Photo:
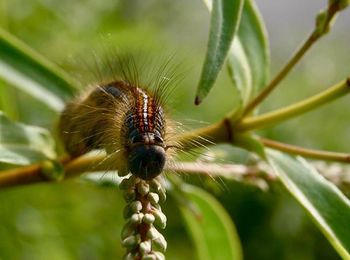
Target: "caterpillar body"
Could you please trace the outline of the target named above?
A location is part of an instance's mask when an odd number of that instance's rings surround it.
[[[123,167],[119,167],[117,171],[126,172],[123,175],[130,172],[141,179],[148,180],[152,179],[159,175],[163,170],[166,161],[168,147],[174,147],[168,144],[166,136],[171,132],[171,128],[168,123],[169,121],[163,109],[162,98],[165,95],[160,83],[153,91],[140,87],[136,84],[126,80],[116,80],[107,84],[103,84],[93,88],[86,94],[67,105],[60,118],[59,126],[61,138],[68,153],[74,156],[78,156],[94,149],[105,149],[108,154],[117,154],[123,163]]]

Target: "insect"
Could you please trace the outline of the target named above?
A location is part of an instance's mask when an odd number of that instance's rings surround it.
[[[163,171],[168,155],[168,149],[177,146],[167,141],[167,136],[172,136],[172,127],[164,109],[163,102],[167,93],[168,77],[164,76],[166,72],[159,72],[152,89],[141,87],[136,69],[123,69],[123,77],[105,84],[99,84],[73,102],[68,103],[60,118],[59,127],[61,138],[68,153],[74,156],[78,156],[94,149],[105,149],[109,155],[118,155],[123,165],[118,167],[118,171],[128,173],[130,172],[141,179],[148,180],[155,178]]]

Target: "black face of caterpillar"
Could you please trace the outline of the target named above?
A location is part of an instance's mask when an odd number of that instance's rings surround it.
[[[128,157],[128,162],[129,168],[131,173],[145,180],[149,180],[154,178],[160,174],[163,170],[166,160],[166,156],[164,148],[160,146],[156,145],[138,145],[131,150]]]
[[[143,179],[148,180],[153,178],[159,175],[162,171],[164,167],[166,159],[166,155],[164,147],[164,142],[162,137],[150,132],[143,133],[139,133],[137,129],[135,129],[131,132],[130,139],[130,143],[128,147],[129,153],[128,158],[128,162],[129,168],[131,173]]]

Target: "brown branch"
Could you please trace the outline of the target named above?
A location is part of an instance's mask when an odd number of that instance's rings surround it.
[[[183,134],[177,139],[180,144],[180,149],[185,151],[191,149],[209,145],[213,144],[224,143],[231,143],[232,139],[233,131],[231,123],[229,119],[225,118],[220,121],[204,127],[193,130]]]
[[[223,177],[228,179],[239,180],[255,177],[264,178],[272,179],[271,175],[263,174],[261,170],[253,166],[249,166],[229,164],[216,164],[199,162],[195,163],[180,162],[166,168],[165,170],[181,173],[196,174],[202,174],[214,177]],[[103,153],[91,156],[86,155],[76,158],[65,157],[60,159],[60,160],[65,172],[64,179],[66,179],[78,176],[86,172],[101,171],[111,170],[111,163],[105,159],[107,158]],[[0,175],[0,187],[6,187],[22,185],[36,183],[53,181],[53,179],[48,178],[47,174],[43,174],[41,163],[29,166],[2,171]]]
[[[1,171],[0,176],[0,188],[4,187],[8,187],[29,184],[43,182],[50,182],[54,181],[54,178],[50,178],[48,174],[43,171],[43,163],[38,163],[32,165]],[[96,165],[96,160],[88,160],[87,162],[84,156],[77,158],[72,157],[68,156],[63,156],[57,161],[63,166],[65,173],[64,178],[69,178],[80,174],[89,167],[92,168],[94,162]],[[104,158],[95,158],[99,161]],[[78,172],[78,168],[81,169]],[[77,168],[77,164],[79,165]]]
[[[277,181],[275,174],[265,165],[257,165],[251,166],[232,164],[222,164],[199,162],[178,162],[169,166],[164,170],[181,174],[197,174],[207,176],[211,178],[223,178],[228,180],[232,180],[256,186],[265,191],[271,183]],[[64,165],[65,173],[64,179],[75,177],[87,172],[102,171],[111,170],[110,163],[106,161],[106,157],[103,153],[96,155],[85,155],[75,159],[69,157],[61,158],[60,162]],[[41,164],[34,165],[3,171],[0,174],[0,187],[10,187],[43,182],[53,182],[54,180],[47,177],[47,175],[43,174]],[[348,190],[349,186],[349,179],[339,173],[335,179],[334,176],[328,176],[328,171],[320,171],[321,174],[344,190]],[[275,144],[277,142],[262,138],[262,143],[269,143],[269,146],[273,143],[274,148],[277,148]],[[340,157],[335,156],[332,160],[335,160]],[[348,163],[349,157],[345,157]],[[333,153],[339,156],[340,153]]]
[[[43,165],[40,163],[32,165],[1,171],[0,178],[0,187],[14,186],[34,183],[41,182],[49,182],[54,180],[47,175],[47,174],[43,172]],[[67,164],[75,158],[67,156],[63,156],[57,161],[63,165]]]

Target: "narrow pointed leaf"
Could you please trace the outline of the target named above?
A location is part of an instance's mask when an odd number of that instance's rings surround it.
[[[236,105],[236,109],[237,111],[241,110],[244,106],[249,100],[252,92],[253,77],[250,65],[247,56],[240,40],[237,36],[233,42],[229,52],[228,59],[228,67],[229,75],[232,81],[234,86],[237,90],[239,96],[238,100],[240,101]]]
[[[270,56],[268,40],[267,34],[264,22],[256,5],[253,0],[246,0],[244,6],[240,26],[238,32],[238,38],[243,48],[247,58],[250,68],[252,75],[252,86],[253,92],[257,92],[260,89],[265,86],[269,77],[270,63]]]
[[[325,179],[318,173],[316,169],[307,162],[301,157],[294,158],[276,151],[268,151],[270,163],[283,184],[288,190],[308,212],[329,241],[343,259],[350,259],[350,234],[349,230],[350,216],[350,202],[335,185]]]
[[[66,75],[63,71],[30,48],[22,42],[7,32],[0,28],[0,77],[4,80],[20,90],[25,92],[34,97],[54,110],[59,111],[64,107],[64,100],[72,96],[76,90],[74,81]]]
[[[196,104],[199,104],[206,97],[213,85],[224,63],[237,30],[239,23],[243,5],[243,0],[213,0],[211,5],[207,5],[212,7],[211,16],[209,38],[206,56],[197,90],[196,99]]]
[[[241,20],[237,35],[232,43],[228,57],[228,62],[227,62],[229,73],[233,83],[237,90],[240,102],[237,104],[235,109],[240,113],[242,109],[259,89],[266,85],[269,75],[269,49],[266,31],[258,10],[253,0],[246,0],[244,4]]]
[[[222,206],[209,194],[203,190],[193,186],[187,185],[184,188],[185,193],[197,208],[200,215],[200,217],[196,216],[190,209],[183,206],[181,208],[182,213],[186,222],[188,230],[192,237],[197,251],[198,259],[205,260],[235,260],[242,259],[242,250],[238,236],[234,226],[230,218]]]
[[[39,127],[26,125],[11,121],[0,111],[0,167],[2,163],[17,165],[26,165],[48,159],[53,159],[56,157],[53,138],[47,130]]]

